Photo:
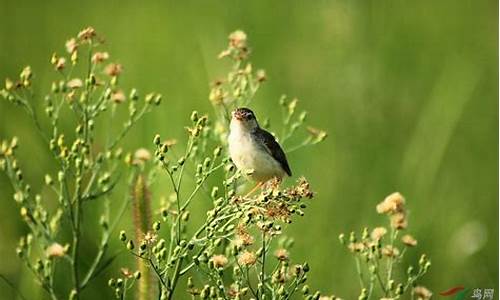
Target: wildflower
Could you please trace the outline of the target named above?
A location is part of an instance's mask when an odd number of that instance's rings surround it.
[[[219,104],[223,103],[223,101],[227,96],[227,94],[222,88],[219,87],[211,89],[209,96],[209,100],[213,102],[215,104]]]
[[[150,245],[156,242],[157,240],[157,234],[154,233],[150,231],[148,231],[144,236],[143,241]]]
[[[314,141],[315,143],[323,141],[327,136],[327,134],[325,131],[315,128],[311,126],[309,126],[306,128],[309,133],[314,139]]]
[[[64,69],[66,61],[67,60],[63,57],[60,57],[56,59],[54,65],[56,70],[60,71],[60,70]]]
[[[32,71],[30,66],[26,66],[22,71],[20,75],[21,82],[22,81],[29,81],[31,79],[32,75]]]
[[[46,253],[49,258],[56,257],[61,257],[65,255],[65,248],[61,245],[57,243],[53,243],[47,248]]]
[[[228,263],[228,259],[223,255],[214,255],[211,259],[211,260],[216,268],[222,268]]]
[[[104,71],[107,75],[112,76],[117,76],[121,74],[123,69],[121,64],[113,63],[111,63],[106,66]]]
[[[147,149],[143,148],[138,148],[134,154],[135,162],[145,162],[151,159],[151,155],[149,151]]]
[[[246,33],[240,30],[237,30],[230,34],[229,37],[230,45],[235,48],[241,49],[246,47],[247,37]]]
[[[363,243],[357,242],[359,243],[350,243],[348,246],[349,250],[352,252],[360,252],[364,250],[365,246]]]
[[[11,90],[14,86],[14,85],[13,81],[8,78],[6,78],[5,81],[5,88],[7,91]]]
[[[254,242],[254,238],[248,233],[247,229],[244,224],[239,224],[236,229],[236,233],[237,239],[236,241],[240,242],[241,245],[248,246],[253,244]]]
[[[383,227],[377,227],[372,230],[371,237],[372,239],[377,241],[381,239],[387,232],[387,229]]]
[[[378,213],[381,214],[392,214],[403,211],[403,206],[405,202],[405,201],[404,197],[400,194],[401,193],[395,192],[386,197],[382,202],[378,204],[376,208]]]
[[[383,248],[382,249],[382,254],[388,257],[395,257],[399,256],[400,253],[398,248],[395,247],[390,245],[388,245]]]
[[[121,273],[122,273],[124,277],[129,278],[133,277],[133,274],[129,269],[125,268],[121,268]]]
[[[74,78],[67,82],[67,87],[72,88],[70,89],[75,89],[79,88],[83,86],[83,84],[82,80],[78,78]]]
[[[66,47],[67,52],[71,54],[75,52],[76,51],[78,46],[77,42],[75,38],[72,38],[68,40],[65,45]]]
[[[287,250],[283,248],[279,248],[281,249],[277,249],[274,254],[277,259],[281,261],[287,261],[289,258],[289,254]]]
[[[126,99],[126,97],[122,90],[120,90],[113,92],[111,95],[111,100],[116,103],[118,104],[124,102]]]
[[[266,72],[263,70],[258,70],[256,73],[256,77],[258,82],[263,82],[267,80]]]
[[[399,212],[397,213],[392,215],[390,219],[391,223],[391,227],[398,230],[405,229],[408,225],[405,213],[403,212]]]
[[[417,240],[412,236],[408,234],[405,234],[401,239],[401,240],[405,245],[410,246],[412,247],[417,245]]]
[[[415,296],[417,300],[426,300],[431,299],[432,295],[432,292],[423,286],[416,286],[413,290]]]
[[[302,177],[298,179],[298,181],[297,185],[291,188],[286,190],[285,193],[289,196],[295,198],[308,198],[310,199],[314,197],[314,194],[310,188],[309,182],[303,177]]]
[[[79,32],[78,37],[81,40],[89,40],[96,36],[96,34],[95,29],[91,27],[88,27]]]
[[[239,256],[238,260],[239,264],[249,266],[255,264],[257,260],[255,253],[249,251],[245,251]]]
[[[96,52],[92,57],[92,61],[94,64],[103,62],[109,58],[109,56],[108,52]]]

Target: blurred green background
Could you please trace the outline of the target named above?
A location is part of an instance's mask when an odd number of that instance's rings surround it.
[[[292,153],[289,158],[294,174],[308,177],[317,193],[305,216],[286,229],[297,240],[291,257],[298,261],[306,260],[311,264],[310,286],[351,299],[357,296],[358,287],[352,259],[338,243],[338,233],[384,224],[386,220],[375,213],[375,205],[394,190],[406,195],[410,221],[409,231],[419,240],[418,250],[408,251],[408,261],[417,261],[420,251],[431,256],[433,266],[423,283],[436,293],[459,284],[473,288],[498,288],[498,0],[395,1],[200,1],[34,1],[0,0],[0,78],[15,77],[24,65],[30,64],[36,75],[37,87],[46,90],[54,76],[48,61],[54,49],[62,53],[65,41],[89,24],[106,38],[106,46],[112,57],[124,65],[123,87],[135,86],[143,91],[155,90],[164,94],[164,103],[135,128],[126,145],[130,149],[150,145],[154,133],[182,139],[184,127],[192,110],[213,113],[208,99],[209,83],[226,72],[228,65],[215,58],[225,46],[227,35],[235,29],[246,30],[253,53],[253,65],[266,70],[269,78],[253,103],[257,116],[271,118],[273,124],[279,124],[278,98],[284,93],[300,99],[300,107],[309,111],[309,124],[329,131],[326,143]],[[27,230],[18,216],[18,210],[5,174],[0,174],[0,272],[32,299],[43,299],[46,295],[34,287],[32,277],[15,256],[14,250],[18,237]],[[0,139],[18,135],[22,145],[20,153],[28,178],[37,189],[46,171],[53,169],[48,155],[28,118],[17,108],[3,101],[0,105]],[[107,273],[83,298],[109,299],[112,291],[105,286]],[[0,282],[0,299],[14,299],[14,293],[4,282]]]

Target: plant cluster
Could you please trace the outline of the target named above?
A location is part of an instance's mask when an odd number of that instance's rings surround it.
[[[252,196],[241,196],[247,180],[241,170],[237,170],[228,156],[226,148],[230,112],[237,107],[250,105],[259,87],[266,79],[264,70],[254,71],[248,59],[250,51],[248,47],[245,33],[237,31],[230,35],[228,48],[220,54],[219,58],[229,58],[233,66],[226,77],[213,83],[209,98],[216,112],[214,120],[195,111],[190,118],[191,124],[187,129],[187,144],[182,155],[178,155],[178,145],[173,146],[171,140],[163,141],[157,134],[154,138],[156,165],[166,174],[172,193],[161,207],[158,219],[149,229],[129,239],[124,231],[121,236],[123,243],[139,261],[139,265],[147,264],[159,283],[158,291],[161,299],[173,299],[181,277],[186,277],[186,291],[194,297],[205,299],[289,299],[302,288],[309,299],[319,297],[319,293],[310,293],[306,284],[309,267],[307,263],[295,264],[291,262],[289,252],[294,240],[282,235],[283,225],[291,223],[294,217],[303,216],[308,200],[314,196],[306,179],[300,178],[290,187],[282,188],[278,181],[272,181],[260,192]],[[284,116],[282,136],[278,136],[282,143],[292,136],[305,122],[306,112],[296,113],[297,99],[289,101],[284,96],[280,101]],[[191,205],[194,199],[210,203],[213,207],[206,212],[206,220],[200,225],[195,226],[189,217]],[[308,127],[302,140],[294,149],[318,143],[326,138],[326,132]],[[126,288],[116,286],[117,278],[110,281],[117,298],[123,298]],[[216,178],[214,185],[209,178]]]
[[[17,253],[52,299],[66,298],[63,294],[69,294],[69,299],[79,299],[82,291],[87,288],[90,282],[107,267],[114,257],[107,257],[110,236],[129,202],[125,197],[115,217],[110,212],[110,198],[123,173],[134,172],[123,161],[124,154],[120,144],[127,133],[144,115],[161,102],[161,95],[153,93],[141,98],[136,89],[131,89],[127,96],[119,84],[122,66],[116,63],[108,63],[109,54],[98,50],[104,42],[90,26],[67,41],[65,55],[54,54],[50,60],[59,78],[52,83],[50,92],[42,99],[47,122],[42,123],[36,109],[40,102],[40,96],[36,94],[33,85],[34,76],[30,66],[25,67],[16,80],[6,79],[5,86],[0,92],[0,96],[26,111],[33,121],[52,158],[56,171],[45,175],[44,182],[47,187],[35,192],[23,177],[22,164],[16,157],[18,138],[1,141],[0,167],[7,175],[15,192],[14,199],[20,206],[20,215],[28,226],[30,232],[21,238],[17,247]],[[95,234],[97,248],[93,259],[85,269],[80,251],[83,231],[88,222],[84,222],[88,206],[95,201],[101,203],[100,232]],[[105,132],[107,141],[102,141],[96,127],[112,127],[112,119],[123,109],[128,110],[128,116],[118,132]],[[72,285],[69,292],[55,286],[56,277],[66,276],[55,269],[62,264],[69,264],[72,275]],[[73,130],[67,130],[69,120],[74,120]],[[61,122],[62,115],[72,115],[64,119],[65,123]],[[70,228],[69,232],[60,228]]]
[[[396,192],[386,197],[376,208],[378,213],[388,215],[390,223],[389,231],[384,227],[374,227],[370,233],[368,228],[363,229],[361,236],[357,236],[355,232],[351,232],[347,239],[344,233],[339,236],[340,242],[351,252],[354,257],[361,289],[359,300],[373,299],[375,294],[379,295],[385,300],[403,298],[405,294],[409,294],[411,299],[426,300],[430,299],[432,294],[426,287],[416,285],[418,281],[427,273],[431,263],[425,254],[421,255],[417,266],[407,266],[405,279],[399,279],[395,273],[397,264],[402,264],[404,256],[407,250],[417,246],[417,240],[409,234],[405,234],[398,238],[408,226],[407,215],[405,209],[405,199],[401,194]]]
[[[19,204],[21,216],[28,226],[30,232],[21,238],[16,251],[51,299],[80,299],[83,290],[104,270],[110,267],[116,256],[108,254],[110,237],[117,236],[136,263],[133,269],[123,268],[107,281],[117,299],[129,299],[133,288],[137,299],[176,299],[185,293],[193,299],[292,299],[301,295],[304,299],[341,299],[311,290],[307,284],[310,268],[307,262],[293,263],[291,252],[295,240],[283,234],[289,223],[302,216],[314,195],[306,178],[299,178],[292,184],[286,185],[276,180],[269,181],[259,192],[245,195],[248,182],[246,170],[237,170],[227,153],[227,138],[231,111],[238,107],[247,106],[255,100],[258,89],[268,78],[263,70],[255,71],[249,59],[251,53],[245,32],[235,31],[229,37],[228,47],[218,56],[231,62],[231,68],[225,77],[212,83],[209,98],[215,112],[213,117],[194,111],[190,116],[185,143],[153,136],[151,151],[143,148],[127,154],[119,147],[128,131],[148,112],[161,102],[161,95],[153,93],[140,97],[135,88],[126,93],[119,85],[122,65],[108,62],[110,54],[98,50],[103,41],[90,26],[66,43],[67,55],[53,55],[50,62],[61,77],[53,82],[51,90],[43,102],[48,124],[39,121],[35,105],[38,98],[32,87],[33,73],[27,66],[16,80],[7,79],[0,95],[8,101],[24,109],[33,120],[52,157],[57,170],[44,177],[45,188],[35,194],[25,180],[16,153],[19,144],[17,138],[1,141],[0,167],[12,182],[15,201]],[[359,238],[352,232],[348,239],[342,234],[339,239],[354,254],[361,287],[360,299],[399,299],[408,291],[412,298],[429,299],[432,293],[415,283],[428,271],[431,262],[423,255],[417,268],[409,267],[405,281],[397,281],[394,271],[408,248],[416,245],[416,240],[407,234],[402,237],[403,251],[397,243],[399,234],[408,225],[403,196],[396,193],[388,197],[377,208],[378,212],[389,215],[391,222],[389,237],[385,228],[365,229]],[[281,128],[272,127],[268,119],[262,122],[276,137],[287,153],[322,142],[327,136],[324,131],[306,125],[307,112],[297,110],[298,100],[283,96],[278,104],[282,109]],[[100,203],[100,230],[94,257],[90,262],[82,262],[81,245],[88,203]],[[128,205],[132,208],[133,234],[124,230],[114,232]],[[64,276],[57,265],[68,264],[72,274],[71,288],[57,286],[57,277]],[[125,108],[128,116],[117,133],[109,130],[120,110]],[[167,182],[169,194],[162,197],[152,194],[152,186],[158,182]],[[113,193],[124,175],[128,179],[125,197]],[[60,116],[72,113],[74,122],[73,130],[66,131]],[[112,202],[120,204],[114,215],[110,209]],[[201,214],[197,203],[209,208]],[[107,127],[109,132],[97,131]]]

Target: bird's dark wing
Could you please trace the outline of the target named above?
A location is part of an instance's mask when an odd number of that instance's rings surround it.
[[[273,135],[265,130],[259,128],[253,132],[257,140],[259,140],[265,149],[275,160],[279,162],[284,171],[290,176],[293,175],[291,171],[284,152],[279,144],[275,139]]]

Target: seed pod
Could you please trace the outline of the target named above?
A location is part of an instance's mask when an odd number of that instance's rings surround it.
[[[188,277],[187,284],[188,288],[192,289],[194,286],[192,277],[190,277],[192,276]]]
[[[112,278],[108,280],[108,286],[112,287],[112,288],[116,286],[116,280],[113,278]]]
[[[214,157],[219,157],[221,153],[222,149],[220,146],[216,148],[215,147],[214,154],[213,152]]]
[[[159,134],[157,134],[154,136],[153,143],[157,146],[159,146],[161,142],[160,139],[161,139]]]
[[[134,278],[137,280],[141,278],[141,273],[138,271],[137,270],[134,274]]]
[[[218,187],[216,186],[215,185],[212,189],[211,196],[212,198],[216,198],[218,194]]]
[[[53,184],[53,181],[50,175],[46,174],[45,177],[45,184],[50,186],[51,185]]]
[[[191,117],[190,118],[192,122],[197,122],[199,118],[198,116],[198,112],[197,111],[193,111],[191,114]]]
[[[130,91],[129,98],[134,101],[138,100],[139,97],[138,94],[137,90],[134,88]]]
[[[305,295],[309,294],[309,287],[308,285],[304,285],[302,289],[302,293]]]
[[[122,278],[118,278],[116,282],[116,286],[118,287],[122,287],[123,285],[123,279]]]
[[[158,221],[153,224],[153,228],[155,231],[159,231],[161,226],[159,221]]]
[[[129,240],[127,244],[127,248],[130,250],[133,250],[135,248],[134,244],[132,240]]]
[[[307,262],[305,262],[302,267],[304,272],[307,272],[305,273],[309,272],[310,268]]]

